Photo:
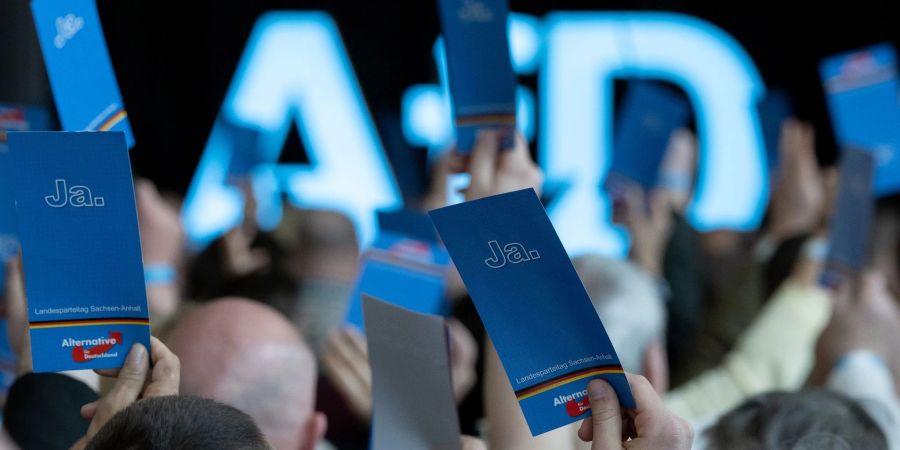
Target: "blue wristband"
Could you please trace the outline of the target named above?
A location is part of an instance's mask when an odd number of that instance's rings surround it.
[[[144,266],[145,285],[157,285],[174,283],[176,276],[176,270],[172,265],[166,264],[152,264]]]

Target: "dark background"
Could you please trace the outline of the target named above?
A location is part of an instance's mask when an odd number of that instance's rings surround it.
[[[400,103],[404,90],[411,84],[436,81],[431,49],[439,30],[434,0],[393,0],[263,1],[259,0],[193,1],[97,0],[104,31],[137,142],[131,155],[137,172],[156,181],[164,188],[185,192],[255,20],[263,12],[276,9],[325,10],[336,20],[386,150],[394,164],[424,164],[423,152],[408,148],[399,129]],[[796,114],[817,126],[820,160],[825,165],[834,161],[834,144],[817,72],[818,60],[827,55],[883,41],[900,42],[900,28],[890,2],[856,1],[836,4],[763,1],[665,1],[573,1],[511,0],[511,10],[538,16],[556,10],[652,10],[681,12],[708,20],[732,34],[753,57],[768,87],[786,89],[794,99]],[[28,5],[26,0],[0,0],[0,102],[53,105]],[[284,154],[302,159],[302,145],[294,135],[287,142]],[[423,180],[398,173],[402,188],[410,195]],[[533,87],[536,80],[532,77],[521,80]]]

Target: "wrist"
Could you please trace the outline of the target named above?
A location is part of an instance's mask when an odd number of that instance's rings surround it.
[[[173,264],[165,263],[149,263],[144,265],[144,273],[145,283],[148,287],[152,286],[169,285],[175,284],[177,276],[177,272]]]

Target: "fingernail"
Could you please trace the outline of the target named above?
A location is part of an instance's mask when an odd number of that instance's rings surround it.
[[[591,400],[600,401],[606,400],[609,396],[610,392],[609,393],[610,387],[606,382],[602,380],[597,379],[591,381],[588,386],[588,392]]]
[[[135,343],[132,347],[127,357],[126,362],[128,364],[132,364],[136,365],[142,363],[146,355],[146,351],[145,347],[141,344]]]

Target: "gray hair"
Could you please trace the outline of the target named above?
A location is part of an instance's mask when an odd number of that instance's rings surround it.
[[[888,450],[888,444],[885,436],[876,423],[858,402],[837,392],[821,389],[811,389],[798,392],[771,392],[754,397],[720,418],[716,424],[706,432],[710,449],[723,450],[753,450],[757,449],[786,450]]]
[[[643,373],[642,360],[647,346],[655,340],[664,342],[666,323],[665,307],[656,283],[647,273],[632,263],[593,255],[578,257],[574,262],[576,268],[625,370],[634,373]]]

